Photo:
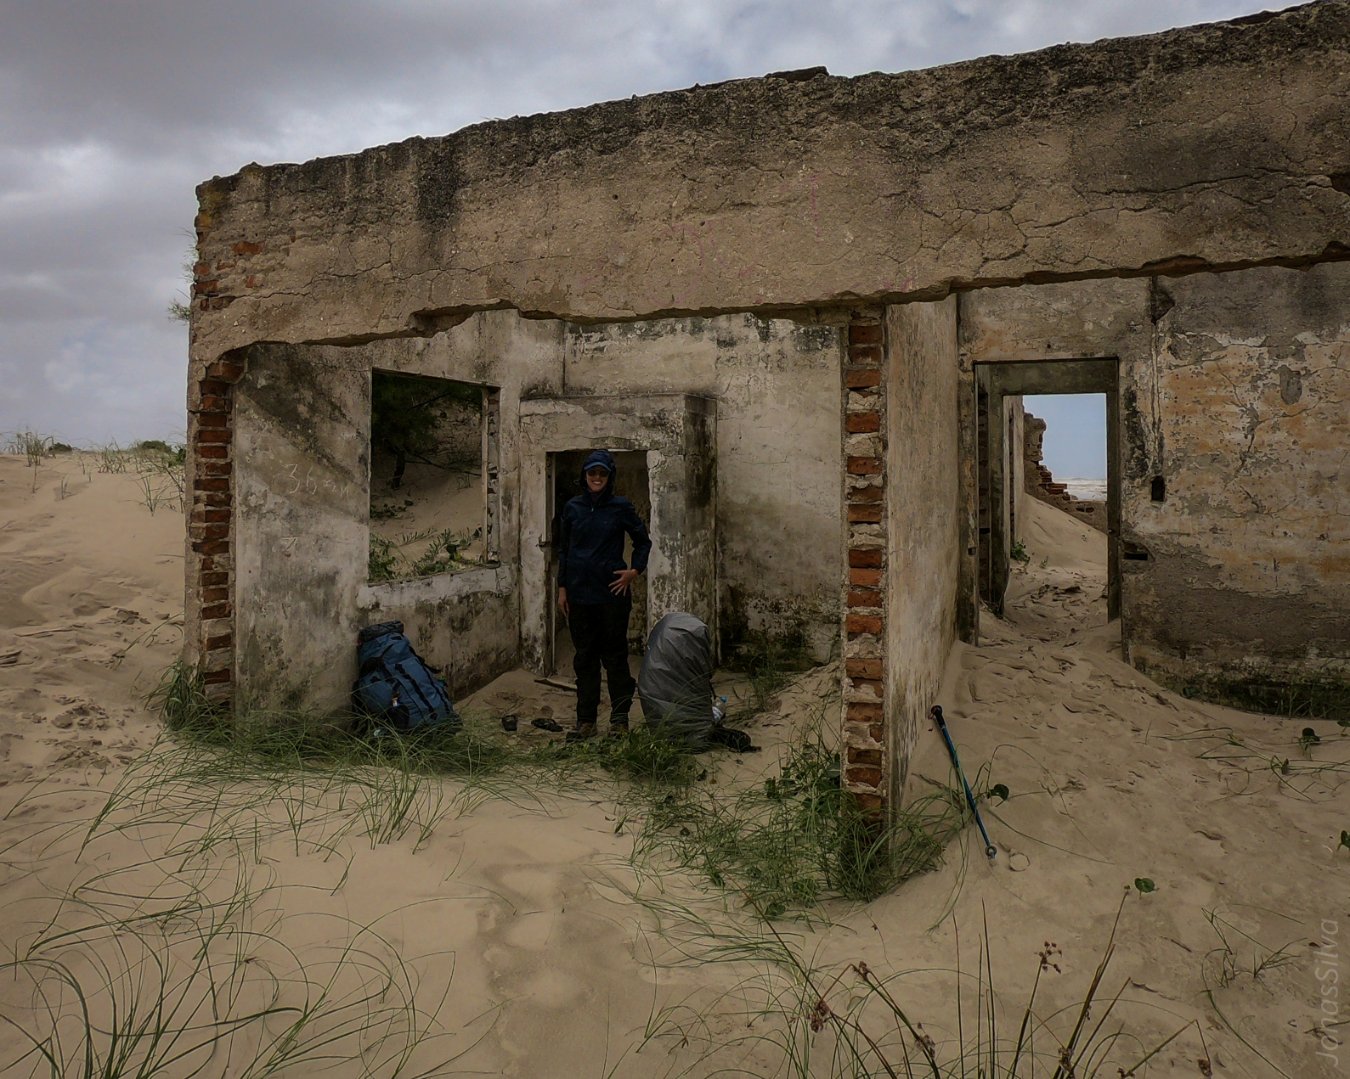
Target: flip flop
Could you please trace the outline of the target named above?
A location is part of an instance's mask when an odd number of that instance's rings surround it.
[[[533,727],[552,733],[557,733],[562,731],[563,727],[553,719],[547,718],[537,718],[531,721]]]

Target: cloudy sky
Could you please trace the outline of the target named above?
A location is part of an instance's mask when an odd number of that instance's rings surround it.
[[[482,120],[554,110],[660,90],[822,64],[838,75],[920,68],[977,56],[1158,30],[1290,5],[1249,0],[505,0],[0,0],[0,440],[25,427],[76,444],[183,437],[187,330],[165,315],[170,300],[183,297],[197,182],[252,162],[298,161],[422,135],[440,135]]]

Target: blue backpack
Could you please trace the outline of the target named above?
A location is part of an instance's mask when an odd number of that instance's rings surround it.
[[[358,677],[352,688],[352,703],[355,710],[370,716],[400,731],[414,731],[441,726],[457,731],[462,725],[443,680],[434,673],[417,654],[404,634],[402,622],[392,621],[364,627],[358,634]]]

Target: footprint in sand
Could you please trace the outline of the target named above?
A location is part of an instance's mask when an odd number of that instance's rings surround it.
[[[82,730],[107,730],[111,726],[111,722],[105,710],[92,702],[81,702],[61,713],[52,720],[52,725],[62,729],[77,727]]]

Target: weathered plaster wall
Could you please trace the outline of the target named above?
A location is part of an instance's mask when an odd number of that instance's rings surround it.
[[[1350,266],[1334,263],[1299,272],[1272,268],[1159,282],[1166,298],[1157,325],[1158,405],[1165,501],[1140,504],[1133,530],[1150,554],[1149,561],[1125,563],[1134,611],[1131,652],[1136,663],[1203,690],[1250,692],[1255,701],[1301,678],[1345,681],[1350,673],[1350,485],[1346,475],[1350,442]]]
[[[960,612],[962,636],[971,638],[977,621],[978,568],[975,511],[974,443],[967,443],[971,434],[974,368],[975,364],[1109,358],[1118,359],[1119,454],[1120,528],[1123,540],[1137,541],[1132,528],[1151,496],[1151,481],[1161,454],[1161,437],[1157,412],[1158,381],[1153,352],[1153,321],[1158,291],[1149,279],[1111,279],[979,291],[960,296],[960,364],[965,389],[962,393],[962,483],[965,514]],[[1122,630],[1127,640],[1131,633],[1130,608],[1122,595]]]
[[[527,313],[600,320],[942,296],[950,287],[1136,271],[1164,261],[1190,267],[1304,259],[1350,248],[1346,145],[1350,114],[1350,4],[1326,1],[1267,17],[891,75],[744,80],[604,104],[557,114],[493,121],[441,138],[423,138],[298,165],[252,166],[200,186],[193,353],[200,364],[251,341],[365,340],[374,335],[424,333],[442,314],[506,305]]]
[[[717,517],[719,612],[723,642],[734,643],[748,630],[780,634],[802,631],[817,659],[827,659],[838,638],[842,508],[838,461],[840,430],[837,409],[841,344],[837,327],[730,314],[712,319],[690,318],[637,323],[568,327],[564,380],[569,393],[678,392],[700,394],[716,401]],[[680,542],[697,543],[700,536],[686,531]]]
[[[481,314],[434,338],[343,348],[264,345],[248,350],[243,375],[234,391],[234,547],[238,701],[245,706],[343,707],[355,672],[355,632],[363,624],[395,618],[403,621],[418,650],[432,664],[443,668],[454,693],[463,693],[519,661],[516,563],[518,558],[517,405],[521,385],[556,384],[561,326],[523,321],[508,311]],[[501,564],[416,581],[370,585],[366,583],[368,546],[370,373],[373,367],[501,386],[502,434],[498,448],[498,536]]]
[[[887,480],[888,525],[887,585],[888,733],[893,772],[888,776],[892,803],[898,805],[908,765],[920,727],[936,697],[946,657],[954,640],[959,532],[958,444],[956,402],[958,387],[956,300],[951,298],[935,303],[889,307],[886,318]]]

